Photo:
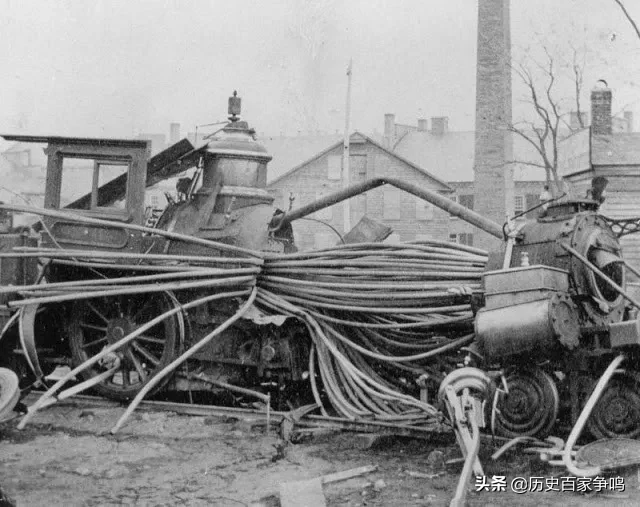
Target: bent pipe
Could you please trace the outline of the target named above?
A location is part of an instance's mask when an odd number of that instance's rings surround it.
[[[34,417],[35,413],[40,409],[49,405],[48,400],[52,398],[67,382],[91,366],[97,363],[103,358],[112,353],[149,329],[166,319],[174,315],[179,314],[190,308],[215,300],[229,297],[239,297],[249,293],[249,288],[244,290],[231,292],[214,294],[197,299],[185,304],[176,306],[151,320],[102,350],[68,372],[52,386],[31,406],[17,427],[20,430],[24,428],[30,419]]]
[[[355,184],[337,192],[330,194],[307,205],[277,216],[272,220],[271,227],[276,230],[293,221],[367,191],[383,185],[388,184],[421,198],[451,214],[464,220],[484,231],[500,239],[504,239],[501,225],[457,203],[435,191],[423,188],[395,178],[384,177],[367,180],[361,183]]]
[[[139,391],[110,432],[114,434],[121,428],[131,414],[150,391],[154,387],[166,376],[171,373],[179,366],[201,349],[207,345],[212,339],[227,329],[243,316],[253,304],[256,298],[258,289],[254,287],[247,301],[240,307],[236,313],[218,326],[211,332],[189,348],[178,357],[151,378]]]

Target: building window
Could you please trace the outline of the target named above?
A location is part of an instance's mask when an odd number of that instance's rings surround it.
[[[473,246],[473,234],[471,233],[460,233],[459,235],[459,239],[458,243],[469,246]]]
[[[459,233],[457,234],[449,234],[449,240],[450,242],[469,246],[473,246],[473,233]]]
[[[330,207],[326,207],[314,213],[314,218],[321,220],[332,220],[333,216],[333,211],[331,205]],[[320,191],[315,193],[315,200],[319,200],[324,196],[324,192]]]
[[[159,207],[159,196],[155,194],[150,196],[150,203],[152,207],[157,208]]]
[[[351,155],[349,159],[350,161],[349,163],[352,173],[363,176],[366,176],[367,170],[367,155]]]
[[[426,201],[418,197],[415,198],[416,214],[416,220],[433,220],[434,214],[434,209],[433,205]]]
[[[466,207],[471,210],[475,209],[474,208],[474,195],[472,194],[466,194],[464,195],[460,195],[458,199],[459,204]]]
[[[392,188],[383,188],[383,219],[390,220],[399,220],[401,217],[401,193],[399,190]]]
[[[514,213],[517,214],[522,213],[524,210],[524,196],[520,195],[516,195],[514,201]]]
[[[331,180],[340,180],[342,176],[342,157],[337,155],[332,155],[327,157],[328,165],[327,179]]]

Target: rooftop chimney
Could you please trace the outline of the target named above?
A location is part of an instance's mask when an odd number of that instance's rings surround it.
[[[384,137],[387,148],[388,147],[392,146],[395,136],[395,114],[391,113],[386,113],[384,117]]]
[[[612,135],[612,118],[611,114],[612,108],[612,92],[609,88],[606,87],[602,88],[594,88],[591,93],[592,134],[597,135]]]
[[[448,117],[443,116],[441,117],[432,117],[431,120],[432,130],[432,134],[437,135],[445,135],[448,131]]]
[[[419,118],[417,123],[418,125],[418,131],[423,132],[428,130],[427,121],[427,119],[421,118]]]
[[[170,124],[170,145],[172,145],[176,143],[180,140],[180,123],[173,122],[171,123]]]

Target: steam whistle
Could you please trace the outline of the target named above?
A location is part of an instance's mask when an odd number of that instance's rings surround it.
[[[237,96],[237,91],[234,89],[233,96],[229,97],[228,102],[228,109],[229,119],[231,122],[235,122],[239,120],[238,116],[241,114],[241,98]]]

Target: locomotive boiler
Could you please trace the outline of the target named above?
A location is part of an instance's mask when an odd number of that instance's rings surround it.
[[[536,219],[514,225],[501,251],[490,256],[484,279],[484,304],[475,317],[476,349],[486,370],[501,368],[493,404],[492,423],[496,432],[505,436],[545,436],[558,424],[572,424],[605,368],[617,354],[624,352],[627,357],[626,367],[613,377],[587,422],[587,428],[594,437],[637,437],[640,433],[640,399],[638,365],[638,345],[640,341],[636,301],[627,289],[627,273],[638,274],[624,259],[619,239],[612,226],[621,231],[621,225],[597,213],[600,202],[596,200],[569,200],[553,203]]]

